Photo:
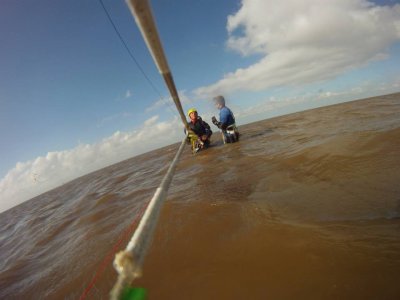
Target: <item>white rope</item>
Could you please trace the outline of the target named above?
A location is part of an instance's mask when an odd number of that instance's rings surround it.
[[[168,189],[173,177],[178,160],[185,146],[186,137],[182,142],[169,168],[160,185],[155,192],[140,222],[138,227],[125,250],[118,253],[115,258],[114,262],[114,266],[119,274],[117,281],[112,290],[110,295],[112,300],[119,300],[124,288],[130,284],[134,279],[140,276],[143,263],[147,250],[152,238],[158,219],[162,204],[167,195]],[[148,0],[127,0],[130,9],[140,30],[159,71],[163,77],[182,120],[188,134],[192,132],[187,122],[165,55],[162,46]]]
[[[161,42],[151,8],[148,0],[126,0],[129,7],[142,34],[148,48],[160,73],[163,77],[166,84],[184,125],[187,131],[191,131],[188,125],[174,82]]]
[[[114,266],[119,274],[117,282],[111,292],[111,299],[115,300],[119,299],[124,287],[130,284],[133,280],[141,275],[141,270],[145,256],[156,226],[162,204],[165,199],[176,168],[177,163],[186,143],[186,137],[182,142],[169,168],[160,185],[154,194],[133,236],[124,251],[119,252],[116,256],[114,262]]]

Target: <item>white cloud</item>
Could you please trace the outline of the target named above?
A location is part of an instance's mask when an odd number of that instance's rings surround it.
[[[292,97],[284,98],[280,98],[278,99],[274,97],[270,97],[260,101],[255,105],[247,107],[244,109],[239,108],[235,110],[235,116],[238,121],[251,117],[264,114],[284,107],[292,106],[296,104],[307,102],[312,98],[311,95],[303,95],[301,96]]]
[[[151,125],[155,124],[159,117],[157,114],[156,116],[154,116],[145,121],[144,124],[146,126],[153,126]]]
[[[127,90],[126,95],[125,93],[125,97],[126,99],[132,97],[132,94],[130,90]]]
[[[345,0],[329,1],[311,0],[305,1],[289,0],[285,1],[261,0],[243,0],[242,5],[237,13],[228,17],[227,28],[229,36],[226,46],[244,55],[261,54],[262,58],[256,63],[250,66],[224,75],[222,79],[211,85],[199,88],[195,92],[198,96],[209,97],[214,94],[232,92],[242,90],[258,91],[274,86],[303,84],[332,78],[347,71],[364,65],[372,61],[387,58],[387,48],[400,39],[400,5],[388,6],[378,6],[364,0]]]
[[[151,112],[160,109],[164,109],[168,107],[175,112],[176,108],[173,100],[171,96],[167,96],[169,97],[162,98],[155,102],[144,111],[149,112]],[[190,104],[194,101],[188,97],[185,90],[180,90],[182,91],[178,91],[179,98],[182,105]]]
[[[34,160],[26,162],[18,162],[14,168],[8,172],[6,176],[0,181],[0,212],[10,208],[22,202],[69,181],[83,175],[131,157],[178,141],[184,137],[182,126],[179,119],[175,117],[172,121],[164,122],[157,122],[159,116],[154,116],[146,121],[139,129],[132,132],[123,132],[117,131],[111,136],[102,140],[101,142],[93,144],[83,144],[79,145],[73,149],[55,152],[50,152],[45,156],[39,157]]]
[[[400,78],[394,78],[386,82],[364,81],[360,81],[350,89],[345,87],[341,89],[333,88],[330,90],[309,91],[295,96],[269,97],[258,101],[257,104],[250,106],[245,106],[247,108],[235,107],[235,116],[238,123],[243,123],[243,121],[249,122],[264,119],[268,113],[268,117],[276,116],[277,110],[287,107],[292,109],[295,105],[304,104],[304,108],[310,108],[349,101],[352,100],[392,93],[398,93],[400,90]],[[294,112],[289,109],[286,113]]]
[[[107,124],[112,123],[118,120],[122,119],[131,118],[133,115],[133,113],[129,112],[121,112],[123,113],[119,113],[107,116],[101,119],[97,124],[98,127],[100,127]]]
[[[172,98],[168,97],[170,98],[162,98],[155,102],[144,111],[149,112],[151,112],[155,110],[159,109],[167,105],[167,102],[170,102],[172,106],[173,103]]]

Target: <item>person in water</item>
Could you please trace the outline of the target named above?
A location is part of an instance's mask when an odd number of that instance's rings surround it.
[[[225,106],[225,100],[223,96],[220,95],[213,98],[213,100],[217,108],[220,110],[219,115],[219,122],[213,115],[212,119],[212,123],[219,128],[222,132],[222,136],[224,143],[231,143],[235,142],[239,140],[239,133],[235,123],[235,118],[233,112],[229,108]]]
[[[194,107],[188,110],[188,115],[190,119],[188,123],[189,127],[196,135],[196,137],[188,137],[188,138],[192,145],[193,152],[197,152],[201,149],[209,147],[210,142],[210,138],[212,134],[212,131],[208,123],[202,120],[197,111]]]

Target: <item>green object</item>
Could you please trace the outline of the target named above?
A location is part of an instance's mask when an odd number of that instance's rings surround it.
[[[127,287],[123,290],[120,300],[146,300],[147,298],[147,290],[143,288],[139,288]]]

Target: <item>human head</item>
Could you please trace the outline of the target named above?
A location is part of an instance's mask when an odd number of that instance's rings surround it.
[[[220,109],[225,106],[225,100],[223,96],[221,95],[219,95],[215,97],[214,96],[213,100],[217,108]]]
[[[190,108],[192,109],[189,109],[187,113],[190,119],[192,120],[196,120],[198,115],[197,110],[194,108]]]

